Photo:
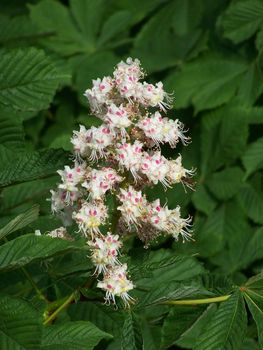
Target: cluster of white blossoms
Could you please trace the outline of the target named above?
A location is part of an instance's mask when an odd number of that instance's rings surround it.
[[[121,297],[126,305],[133,299],[127,293],[135,287],[128,276],[127,265],[121,263],[119,257],[121,245],[120,236],[130,232],[136,232],[141,240],[147,243],[161,234],[169,235],[178,240],[181,236],[184,241],[191,238],[190,218],[181,218],[179,205],[173,210],[161,205],[159,200],[150,203],[143,192],[145,187],[161,183],[165,189],[179,183],[188,184],[187,179],[193,175],[193,171],[183,168],[181,154],[175,159],[167,159],[162,155],[160,146],[166,142],[174,149],[180,140],[185,146],[189,141],[180,121],[170,119],[162,115],[170,106],[172,97],[164,91],[161,81],[154,85],[143,81],[144,74],[138,59],[129,59],[117,65],[112,77],[108,76],[101,79],[93,80],[92,88],[85,91],[92,113],[101,119],[101,126],[88,129],[81,125],[79,131],[74,131],[71,141],[73,145],[75,162],[72,167],[65,166],[64,170],[57,171],[62,179],[56,191],[51,191],[51,207],[61,218],[66,226],[75,222],[81,234],[86,237],[92,261],[99,279],[97,286],[106,292],[106,302],[115,302],[115,296]],[[110,214],[107,199],[114,197],[116,204]]]

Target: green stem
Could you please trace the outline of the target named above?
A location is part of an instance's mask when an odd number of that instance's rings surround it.
[[[64,301],[65,302],[53,312],[43,323],[43,325],[46,325],[53,321],[61,311],[67,307],[75,298],[76,297],[76,293],[75,291]]]
[[[171,305],[189,305],[206,304],[220,302],[225,301],[230,298],[231,295],[226,295],[222,296],[209,298],[199,299],[180,300],[174,300],[162,302],[162,304]]]
[[[24,267],[21,267],[21,269],[23,273],[30,283],[33,288],[36,292],[36,293],[39,298],[40,299],[46,301],[44,302],[48,302],[48,301],[36,284],[30,275]]]

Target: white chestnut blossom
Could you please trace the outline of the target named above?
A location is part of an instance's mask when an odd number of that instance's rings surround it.
[[[182,123],[177,119],[173,120],[160,115],[172,106],[171,96],[164,89],[162,82],[154,84],[142,81],[145,75],[138,59],[128,59],[117,64],[112,76],[98,78],[92,81],[92,87],[84,92],[92,112],[101,119],[103,124],[98,127],[93,126],[87,130],[82,124],[73,134],[71,141],[73,148],[75,162],[73,166],[65,166],[64,170],[58,170],[61,180],[56,189],[51,191],[51,208],[61,219],[65,227],[73,223],[77,224],[79,233],[86,237],[90,252],[89,256],[95,267],[95,272],[99,279],[97,286],[106,292],[106,303],[115,302],[115,297],[120,297],[126,306],[133,300],[128,293],[135,287],[127,274],[127,264],[122,264],[120,236],[135,231],[140,239],[147,244],[161,234],[169,235],[177,240],[181,237],[183,241],[191,239],[191,218],[181,218],[179,205],[174,209],[169,209],[167,205],[161,206],[159,198],[153,202],[148,201],[144,192],[146,186],[152,186],[160,182],[166,188],[178,183],[189,185],[187,179],[193,175],[193,170],[184,169],[180,155],[175,159],[168,159],[162,154],[161,145],[167,143],[174,149],[180,140],[185,146],[188,142]],[[65,229],[63,227],[48,233],[53,237],[62,237]],[[113,231],[105,234],[109,230]]]
[[[94,200],[98,199],[103,198],[107,191],[114,188],[115,184],[121,182],[123,179],[117,172],[116,170],[109,167],[104,167],[100,169],[92,169],[90,173],[89,175],[88,173],[88,179],[82,183],[82,186],[86,188],[88,190],[91,197]]]
[[[117,161],[118,159],[120,165],[125,167],[126,169],[130,171],[135,179],[139,177],[138,172],[140,169],[141,162],[142,156],[142,150],[143,144],[139,141],[136,140],[133,144],[125,142],[121,144],[117,144],[116,153],[117,151]]]
[[[174,120],[164,117],[163,118],[159,112],[155,112],[154,114],[144,118],[139,121],[136,125],[142,130],[143,130],[146,136],[151,139],[158,145],[167,142],[173,148],[175,148],[180,138],[183,144],[188,144],[188,137],[185,136],[182,123],[179,122],[178,119]]]
[[[101,235],[100,237],[95,237],[93,241],[89,241],[87,242],[92,252],[91,259],[96,268],[94,273],[106,273],[109,268],[114,265],[120,265],[118,258],[119,250],[122,246],[122,242],[118,240],[120,239],[118,235],[112,235],[109,231],[106,236]]]
[[[191,217],[184,219],[180,217],[180,207],[178,206],[174,209],[170,210],[167,206],[162,207],[158,198],[156,201],[152,202],[149,206],[149,220],[153,227],[160,231],[170,234],[177,240],[180,234],[184,240],[183,241],[191,239],[191,232],[190,227]]]
[[[112,77],[105,77],[102,79],[98,78],[98,79],[92,81],[93,85],[92,89],[87,89],[84,94],[88,99],[90,104],[91,110],[96,113],[100,111],[103,104],[107,103],[109,99],[109,94],[113,87]]]
[[[146,214],[147,202],[145,195],[143,195],[141,191],[136,191],[131,185],[127,190],[123,189],[120,189],[120,193],[118,197],[122,204],[118,208],[121,212],[122,213],[122,217],[129,227],[132,224],[136,226],[138,226],[141,220],[142,221],[143,221]]]
[[[159,180],[165,187],[169,187],[169,182],[167,178],[167,175],[169,171],[169,163],[167,159],[163,156],[162,157],[161,152],[156,152],[152,155],[147,154],[149,153],[144,152],[142,160],[140,169],[142,173],[146,175],[150,181],[154,184],[157,184]]]
[[[111,104],[108,108],[104,120],[109,126],[114,131],[115,128],[120,129],[122,137],[126,137],[126,132],[125,128],[128,128],[131,124],[132,123],[130,119],[129,120],[129,115],[128,111],[124,108],[122,104],[118,107],[114,104]]]
[[[73,215],[74,220],[78,223],[80,229],[85,236],[91,235],[92,238],[95,234],[100,234],[100,231],[99,226],[104,225],[108,216],[106,206],[101,202],[97,204],[96,204],[85,202],[81,207],[78,212],[74,212]]]
[[[108,303],[112,302],[115,303],[115,297],[118,296],[122,299],[125,305],[129,306],[129,303],[133,301],[133,298],[127,293],[134,288],[133,282],[129,280],[127,276],[127,264],[119,265],[113,265],[105,274],[103,280],[98,282],[97,286],[102,289],[106,291],[105,301]]]

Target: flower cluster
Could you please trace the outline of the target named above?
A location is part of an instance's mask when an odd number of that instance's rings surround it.
[[[93,80],[91,88],[86,90],[85,95],[89,102],[91,110],[101,121],[101,126],[88,129],[81,125],[79,131],[74,131],[71,140],[74,151],[74,167],[67,166],[58,172],[62,180],[56,191],[51,190],[51,209],[61,217],[65,227],[75,221],[81,234],[88,239],[87,243],[91,252],[90,258],[95,266],[95,274],[103,276],[97,286],[106,292],[106,302],[115,301],[116,296],[120,296],[127,305],[132,299],[128,293],[134,286],[128,277],[126,264],[120,263],[119,252],[122,245],[118,235],[136,231],[140,239],[146,243],[160,234],[170,235],[177,240],[182,237],[183,241],[191,239],[190,218],[181,218],[179,205],[173,210],[161,205],[159,200],[149,203],[143,191],[145,187],[154,185],[159,182],[166,188],[178,183],[189,184],[188,178],[193,175],[193,170],[188,170],[183,167],[181,154],[175,159],[167,159],[161,152],[160,145],[167,143],[174,149],[180,140],[185,145],[189,142],[181,122],[167,118],[164,114],[171,105],[171,96],[164,91],[162,82],[152,84],[142,81],[145,75],[138,59],[128,59],[117,64],[112,77],[108,76],[100,79]],[[112,225],[107,203],[108,197],[115,197],[114,220],[118,222]],[[119,228],[125,228],[125,232]]]

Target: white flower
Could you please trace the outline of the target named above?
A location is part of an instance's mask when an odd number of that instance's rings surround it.
[[[119,253],[119,250],[122,244],[119,240],[119,235],[113,235],[108,232],[106,236],[97,237],[92,241],[87,242],[91,249],[92,250],[91,259],[93,263],[96,267],[95,272],[96,273],[100,274],[101,272],[106,273],[109,268],[113,265],[120,264],[117,257]]]
[[[140,221],[144,221],[147,214],[147,201],[145,195],[143,195],[141,191],[137,191],[131,186],[129,186],[128,190],[120,189],[120,193],[118,196],[119,199],[122,203],[122,205],[118,207],[118,210],[120,210],[123,218],[129,226],[132,224],[136,225],[134,226],[140,225]]]
[[[160,143],[168,142],[173,149],[177,144],[180,138],[185,146],[188,142],[188,138],[184,135],[183,126],[178,120],[174,120],[166,118],[167,117],[163,118],[159,112],[155,112],[153,115],[144,118],[137,123],[137,126],[142,130],[143,130],[146,136],[154,141],[157,145]]]
[[[59,212],[65,208],[68,204],[67,205],[67,200],[68,192],[64,190],[60,189],[56,190],[58,191],[50,190],[51,195],[51,199],[47,199],[51,201],[51,209],[53,213],[55,212]],[[75,192],[70,192],[69,198],[70,200],[70,202],[74,202],[77,198],[77,193]]]
[[[58,228],[53,230],[48,233],[47,236],[49,236],[53,238],[59,238],[63,239],[67,238],[68,234],[66,228],[62,227],[60,227]]]
[[[149,153],[144,152],[142,160],[140,169],[142,173],[146,175],[150,181],[157,185],[158,181],[160,181],[165,187],[169,186],[169,182],[167,179],[167,175],[169,171],[169,167],[167,159],[161,155],[161,152],[156,152],[152,155],[147,154]]]
[[[183,241],[191,239],[191,230],[189,229],[191,220],[191,218],[184,219],[180,217],[180,207],[177,205],[176,209],[170,210],[167,206],[161,207],[159,198],[155,201],[149,205],[150,216],[149,214],[149,220],[153,227],[160,231],[167,232],[165,233],[170,234],[177,240],[180,234],[183,239]]]
[[[108,217],[107,210],[106,206],[102,203],[94,204],[86,202],[82,205],[82,206],[78,212],[74,212],[73,215],[74,220],[78,223],[80,229],[86,237],[89,233],[93,238],[93,234],[100,234],[99,226],[105,224],[107,217]]]
[[[91,161],[98,160],[99,157],[105,157],[106,153],[105,154],[105,149],[112,144],[114,137],[114,136],[110,129],[107,125],[102,125],[99,127],[91,127],[88,131],[89,139],[88,137],[87,145],[90,149],[91,150],[91,154],[89,158]]]
[[[101,106],[105,103],[107,103],[109,99],[109,94],[113,86],[112,78],[110,77],[105,77],[101,80],[100,78],[92,81],[93,85],[92,89],[87,89],[84,94],[88,99],[92,111],[96,113],[97,112],[101,110]]]
[[[126,136],[126,132],[125,128],[129,127],[131,124],[131,120],[129,119],[129,115],[127,111],[123,106],[122,103],[118,108],[115,104],[111,104],[108,108],[107,113],[104,119],[104,120],[110,127],[114,129],[114,128],[121,129],[122,136],[124,137]]]
[[[182,182],[184,178],[193,176],[195,172],[193,169],[189,170],[185,169],[182,165],[182,158],[180,154],[175,160],[170,160],[169,163],[169,167],[168,178],[170,182],[170,183],[174,184],[177,183]]]
[[[127,143],[126,142],[117,145],[117,160],[119,161],[120,165],[124,166],[127,170],[130,170],[132,174],[135,179],[139,177],[138,174],[140,167],[142,155],[142,150],[143,144],[140,142],[136,140],[133,144]]]
[[[164,111],[169,108],[171,107],[172,98],[163,90],[163,86],[162,82],[159,82],[155,85],[145,82],[143,83],[142,98],[141,103],[142,103],[147,106],[156,107],[158,107]]]
[[[94,200],[98,199],[103,198],[106,192],[114,187],[116,183],[120,182],[124,179],[122,177],[118,175],[116,170],[109,167],[105,167],[99,170],[97,169],[92,169],[92,170],[89,175],[89,179],[86,181],[82,183],[82,186],[86,188],[89,192],[92,199]]]
[[[105,301],[108,303],[112,302],[115,303],[115,297],[117,296],[121,297],[125,305],[129,307],[129,303],[133,301],[133,298],[127,293],[134,288],[133,283],[127,277],[127,266],[128,265],[124,264],[119,266],[117,265],[111,267],[104,276],[103,280],[98,282],[97,286],[102,289],[106,291]]]
[[[71,139],[71,143],[73,144],[74,151],[77,157],[78,160],[87,156],[88,152],[87,142],[89,138],[89,133],[83,125],[80,125],[80,130],[78,131],[74,130],[73,133],[73,135]]]

